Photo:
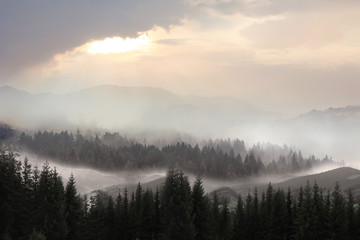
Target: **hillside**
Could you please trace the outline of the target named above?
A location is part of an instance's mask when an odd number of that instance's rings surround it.
[[[311,186],[316,182],[320,186],[324,188],[329,190],[334,188],[337,181],[345,192],[351,189],[351,190],[355,192],[355,196],[359,192],[360,194],[360,170],[348,167],[342,167],[336,169],[317,174],[316,174],[294,178],[277,184],[274,184],[274,188],[281,188],[285,189],[289,188],[294,191],[298,190],[300,186],[305,186],[308,180]]]
[[[337,181],[339,183],[343,191],[348,191],[351,189],[357,196],[360,192],[360,170],[348,167],[341,167],[335,169],[315,174],[291,178],[287,180],[275,183],[271,183],[274,189],[282,189],[286,190],[289,188],[294,193],[296,193],[302,185],[302,187],[306,186],[307,182],[312,186],[315,182],[322,188],[329,190],[333,189]],[[221,196],[228,197],[232,200],[236,200],[235,199],[233,192],[235,192],[244,196],[248,194],[248,192],[254,192],[255,186],[259,193],[265,191],[268,186],[269,182],[256,184],[252,183],[245,183],[233,186],[229,191],[226,191],[227,188],[221,188],[215,191],[221,193]]]

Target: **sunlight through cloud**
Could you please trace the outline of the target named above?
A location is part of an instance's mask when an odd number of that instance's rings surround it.
[[[106,54],[123,53],[133,51],[144,51],[150,47],[152,42],[146,34],[143,34],[136,38],[125,38],[117,37],[107,38],[103,40],[99,41],[95,41],[89,44],[89,46],[87,50],[88,53],[95,54]]]

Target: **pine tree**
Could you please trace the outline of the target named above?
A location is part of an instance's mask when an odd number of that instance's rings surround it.
[[[154,240],[158,240],[160,238],[161,228],[161,217],[162,219],[161,213],[160,196],[159,189],[157,188],[156,190],[154,202],[155,219],[154,222],[154,233],[153,238]]]
[[[274,210],[275,214],[273,216],[273,239],[279,239],[279,240],[283,239],[287,239],[287,233],[288,225],[287,227],[288,220],[286,202],[286,198],[284,192],[279,189],[275,192],[274,197]]]
[[[108,199],[108,201],[105,214],[105,225],[104,223],[105,229],[105,239],[110,240],[114,240],[115,238],[116,227],[115,218],[115,214],[114,203],[112,198],[111,195]]]
[[[321,239],[331,239],[331,230],[332,232],[331,225],[331,198],[330,191],[327,191],[327,193],[323,198],[323,207],[321,215],[321,236],[320,234]]]
[[[233,234],[232,239],[234,240],[243,239],[244,237],[244,233],[245,229],[244,227],[245,223],[243,207],[243,202],[240,194],[238,197],[235,213],[233,224],[233,231],[232,229]]]
[[[254,237],[254,231],[252,230],[253,222],[253,207],[252,209],[253,203],[253,199],[250,193],[251,192],[249,192],[246,198],[245,203],[245,227],[244,225],[245,231],[245,239],[253,239]]]
[[[142,200],[142,210],[140,222],[139,235],[139,239],[149,240],[153,239],[154,233],[154,229],[156,221],[155,209],[154,204],[154,199],[153,192],[149,189],[147,189],[143,195]]]
[[[268,228],[270,224],[269,223],[267,218],[266,203],[266,196],[265,192],[262,192],[261,197],[261,199],[259,205],[259,220],[258,227],[259,225],[258,236],[259,236],[263,239],[265,239],[265,238],[268,234],[270,232]]]
[[[209,211],[207,203],[207,201],[205,198],[205,194],[202,183],[202,179],[199,177],[197,177],[194,184],[192,194],[192,204],[193,208],[192,211],[192,215],[194,219],[195,235],[195,239],[198,240],[202,240],[209,239],[209,234],[210,218]]]
[[[220,240],[229,240],[231,236],[231,222],[228,204],[228,201],[225,197],[223,200],[220,216],[220,222],[219,226]]]
[[[354,204],[354,199],[353,194],[351,189],[350,189],[347,196],[347,202],[346,209],[348,221],[348,231],[350,239],[356,239],[358,230],[356,224],[356,218]]]
[[[322,232],[321,225],[321,219],[323,208],[323,201],[322,197],[320,193],[320,189],[317,183],[315,182],[312,188],[312,197],[311,214],[311,218],[310,222],[311,230],[313,233],[313,239],[317,239],[321,238],[321,230]]]
[[[50,195],[51,193],[51,200],[50,204],[52,205],[51,220],[50,218],[48,232],[49,233],[48,238],[56,240],[66,240],[68,233],[68,228],[65,215],[65,211],[66,206],[65,199],[65,193],[63,183],[61,178],[58,174],[55,168],[52,174],[52,180],[51,178],[52,185]]]
[[[126,240],[130,240],[131,238],[131,232],[130,228],[131,228],[130,224],[129,213],[129,207],[128,192],[126,187],[124,190],[124,195],[123,202],[121,210],[120,220],[121,226],[120,238]]]
[[[143,191],[140,183],[138,183],[135,193],[134,204],[133,216],[133,220],[134,232],[135,236],[140,239],[141,234],[142,236],[141,221],[142,221],[143,203],[142,199],[143,195]]]
[[[106,206],[105,202],[106,200],[106,196],[103,192],[98,192],[95,196],[90,197],[90,203],[88,215],[87,219],[86,232],[87,234],[86,239],[106,239],[106,229],[105,225],[106,211]]]
[[[274,206],[273,193],[274,191],[272,186],[270,182],[267,188],[265,196],[266,196],[265,207],[266,230],[267,229],[266,235],[266,239],[272,239],[274,234],[273,220],[274,218]]]
[[[286,233],[287,231],[287,239],[289,239],[293,234],[293,222],[294,212],[293,199],[292,197],[290,188],[288,188],[288,190],[286,200],[287,219],[287,228]]]
[[[18,222],[18,210],[21,205],[21,195],[20,195],[22,187],[21,180],[21,163],[16,160],[16,155],[4,149],[0,148],[0,237],[13,235],[17,237],[20,233],[13,228]]]
[[[259,225],[260,220],[259,211],[259,202],[257,189],[255,186],[254,193],[252,204],[252,224],[252,228],[260,230],[261,231],[254,231],[254,239],[260,239],[260,235],[258,235],[262,232],[260,228],[263,227]]]
[[[214,192],[212,201],[211,224],[212,234],[214,237],[214,239],[220,239],[219,226],[219,220],[220,216],[219,205],[220,205],[218,197],[216,193],[217,192]]]
[[[163,205],[164,213],[164,234],[165,238],[176,240],[179,239],[193,239],[195,234],[194,231],[193,219],[191,215],[192,208],[191,199],[191,189],[189,181],[182,171],[176,170],[169,170],[167,174],[163,191],[162,201]]]
[[[66,186],[65,195],[65,210],[66,220],[68,227],[68,232],[67,239],[70,240],[74,240],[79,239],[79,235],[80,235],[79,231],[82,215],[81,205],[81,201],[80,197],[77,193],[74,177],[72,173],[71,175]]]
[[[116,198],[115,211],[115,224],[116,228],[115,235],[116,239],[117,239],[121,238],[121,234],[123,230],[122,229],[121,217],[122,211],[122,206],[123,202],[122,197],[120,193],[120,191]]]
[[[348,220],[346,214],[346,204],[345,199],[341,190],[338,182],[336,182],[335,188],[332,194],[330,214],[331,225],[332,239],[346,239],[348,228]]]
[[[138,228],[137,221],[138,218],[136,214],[137,214],[137,211],[135,205],[136,202],[135,197],[135,192],[132,192],[130,197],[128,214],[129,218],[129,228],[128,230],[130,239],[133,239],[137,237],[137,233]]]

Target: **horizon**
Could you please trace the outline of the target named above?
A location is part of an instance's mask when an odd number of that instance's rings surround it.
[[[145,89],[161,90],[176,96],[185,97],[198,97],[208,99],[226,99],[238,101],[252,106],[259,110],[268,112],[273,113],[286,118],[292,118],[301,116],[316,111],[322,112],[334,109],[345,109],[351,107],[355,107],[360,106],[360,104],[346,105],[330,105],[323,108],[311,108],[304,111],[287,113],[283,112],[275,111],[271,111],[267,109],[263,109],[249,101],[245,99],[223,95],[207,96],[198,95],[190,94],[179,94],[170,90],[161,87],[145,86],[131,86],[111,84],[101,84],[93,86],[76,89],[63,92],[49,91],[32,91],[21,88],[16,87],[9,84],[0,85],[0,88],[5,88],[7,87],[23,92],[33,95],[52,94],[60,96],[64,96],[70,94],[81,92],[86,90],[103,88],[106,87],[110,87],[128,89]]]

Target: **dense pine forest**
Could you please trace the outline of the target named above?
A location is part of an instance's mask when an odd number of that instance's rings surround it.
[[[311,187],[309,183],[301,189],[297,195],[282,189],[273,189],[270,183],[266,192],[239,196],[235,208],[225,199],[219,199],[216,194],[210,195],[204,193],[201,177],[197,178],[192,187],[187,176],[180,170],[169,170],[164,185],[156,191],[145,189],[139,183],[135,192],[129,192],[125,189],[114,199],[102,192],[89,197],[80,197],[76,189],[75,179],[72,175],[65,186],[59,174],[45,162],[41,170],[32,167],[26,159],[21,163],[15,154],[2,148],[0,155],[0,235],[2,239],[49,239],[53,240],[74,239],[105,239],[109,240],[116,239],[219,239],[223,240],[242,239],[337,239],[360,239],[360,213],[359,206],[351,192],[344,194],[338,184],[330,191],[325,191],[315,183]]]
[[[244,141],[238,140],[211,140],[197,144],[190,144],[182,142],[160,146],[154,144],[148,145],[137,142],[119,134],[106,132],[101,136],[96,135],[84,136],[78,131],[75,135],[66,131],[58,133],[43,131],[33,135],[21,134],[17,142],[21,150],[29,151],[43,157],[69,164],[86,166],[98,169],[109,170],[134,170],[154,168],[176,168],[199,175],[220,178],[246,177],[251,175],[289,173],[303,170],[323,164],[327,164],[332,162],[330,158],[319,159],[312,155],[306,158],[299,152],[294,151],[286,146],[282,147],[270,144],[264,145],[257,144],[247,150]]]

